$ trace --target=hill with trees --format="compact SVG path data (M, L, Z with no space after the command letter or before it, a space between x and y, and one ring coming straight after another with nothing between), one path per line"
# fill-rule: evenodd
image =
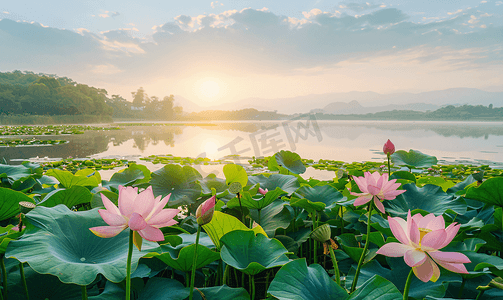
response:
M80 115L107 116L116 118L131 119L172 120L182 114L182 107L174 105L174 95L166 96L162 100L158 97L154 96L149 97L141 86L136 92L132 92L133 102L128 101L119 95L108 96L108 91L78 83L66 77L60 77L50 74L38 74L28 71L22 72L17 70L12 72L0 73L0 115L6 116L32 115L52 116L65 115Z

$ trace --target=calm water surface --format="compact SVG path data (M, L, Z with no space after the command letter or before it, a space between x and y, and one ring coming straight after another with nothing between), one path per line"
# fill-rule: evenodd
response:
M413 149L437 157L441 163L468 163L489 164L494 167L503 167L503 122L488 122L370 121L298 121L226 122L213 122L213 126L206 125L200 126L125 126L122 130L102 131L88 131L81 135L53 136L35 137L39 139L60 139L69 140L68 144L40 147L36 146L0 148L0 155L13 163L17 160L37 157L60 158L74 157L111 158L125 158L134 160L151 155L204 156L215 159L234 154L246 157L257 156L269 156L280 150L296 151L302 158L339 160L348 162L355 161L382 161L385 157L382 153L382 146L389 138L395 145L397 150L406 150Z

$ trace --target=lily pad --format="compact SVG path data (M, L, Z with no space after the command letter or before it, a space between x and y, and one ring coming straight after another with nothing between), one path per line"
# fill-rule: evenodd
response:
M6 188L0 188L0 221L3 220L9 219L20 213L19 212L19 202L25 201L27 202L36 203L33 199L27 196L23 193Z
M219 251L222 246L220 239L229 232L236 230L245 230L252 231L256 234L261 233L266 236L266 234L263 229L259 226L252 229L248 229L242 222L235 217L221 212L215 211L212 218L211 222L202 226L205 231L211 239Z
M289 262L288 258L285 254L289 252L277 239L270 239L261 234L255 235L254 232L249 231L235 230L224 235L221 239L223 245L221 251L221 257L224 262L241 271L249 275L255 275L267 269L283 265Z
M406 265L402 257L394 258L387 257L386 259L392 270L382 267L377 260L373 260L362 266L359 277L357 288L359 288L368 280L375 275L379 275L393 283L402 293L407 279L406 273L407 275L410 271L410 267ZM461 282L461 277L457 274L446 271L441 268L441 274L439 279L435 282L429 281L425 283L421 281L415 276L412 277L409 293L409 297L413 297L417 299L422 299L428 295L436 297L443 297L450 282ZM345 283L347 287L351 286L355 271L355 267L352 267L348 275Z
M75 185L68 189L59 189L54 191L47 194L43 201L37 205L48 207L53 207L60 204L65 204L69 209L76 205L90 202L93 196L90 191L86 188L82 186Z
M115 237L106 239L98 237L89 230L90 227L106 225L96 209L80 212L71 211L63 204L52 208L38 207L26 215L27 228L24 235L18 240L14 240L10 242L6 252L6 257L15 258L22 262L27 262L37 273L50 274L57 276L63 283L72 283L80 285L87 285L93 282L98 274L102 274L109 280L113 282L121 282L126 276L126 265L128 252L129 230L125 230ZM152 251L160 251L158 244L144 239L141 253L133 246L132 270L136 269L138 261L141 257Z
M436 157L421 153L420 151L410 149L409 152L403 150L399 150L390 156L391 160L395 165L404 166L411 168L428 168L438 163L438 161Z
M202 177L197 170L189 166L184 166L183 169L180 165L169 164L151 174L152 178L150 181L155 196L161 195L164 197L171 193L170 199L167 206L176 208L182 205L187 205L193 203L196 199L200 197L201 192L201 188L198 182L195 181L202 179Z
M36 272L26 264L24 266L24 271L30 299L37 300L43 300L47 299L56 300L78 300L82 299L82 291L80 286L73 284L64 284L55 276L47 274L40 274ZM9 299L26 299L24 290L21 282L21 278L19 268L19 262L14 259L6 259L6 267L8 271L7 288ZM92 299L92 296L97 294L97 289L94 293L88 292L89 298Z
M285 191L289 195L296 191L300 186L298 178L292 175L273 174L266 178L264 175L253 176L249 176L248 183L252 185L259 183L261 188L266 189L270 191L274 190L278 187Z
M409 208L413 214L420 211L422 211L439 215L444 214L447 210L451 210L458 214L463 214L466 212L467 208L466 202L461 198L444 192L441 187L434 185L426 185L419 189L414 183L404 184L403 188L406 192L396 197L396 199L383 202L387 212L391 215L406 218Z
M102 187L103 187L115 192L118 192L118 186L120 185L125 186L132 185L138 180L145 178L144 173L138 168L129 167L129 168L123 170L118 172L114 173L110 179L110 181L102 181Z
M274 155L277 164L282 167L295 174L301 174L305 172L306 168L303 163L301 157L296 153L289 151L281 150Z
M46 172L46 176L51 176L56 178L63 187L67 189L77 185L80 186L88 186L95 187L99 185L100 181L97 176L92 176L88 177L88 176L81 173L79 175L75 174L75 175L70 172L56 169L51 169ZM93 171L95 170L90 170Z
M276 200L268 206L260 210L260 218L258 210L251 210L250 213L251 217L260 225L268 236L274 236L277 229L281 228L285 229L289 226L292 219L292 216L289 210L288 210L286 202L280 200Z
M175 269L180 271L187 272L192 270L193 260L195 244L187 246L183 244L174 247L168 244L162 245L161 246L162 253L152 253L147 255L146 257L156 257L167 265ZM219 259L220 259L220 254L216 252L209 249L203 245L198 245L197 251L198 255L197 258L196 269L201 268Z
M249 300L250 296L248 292L243 288L233 288L223 285L224 286L219 286L202 288L198 288L198 291L194 291L194 300ZM204 298L200 295L203 294Z
M253 198L249 192L242 193L241 204L244 208L245 207L252 209L262 209L266 207L276 200L282 195L286 193L278 187L273 191L268 191L265 196L261 197L258 199ZM227 202L227 207L231 208L235 207L239 207L239 201L236 197Z
M317 300L321 299L328 300L336 300L347 299L348 296L344 289L339 286L330 278L325 270L318 264L307 265L305 258L294 260L283 266L278 272L271 283L267 292L280 300Z
M503 208L503 177L494 177L484 181L479 187L473 187L468 190L466 194L466 198L477 200L485 203L499 206Z
M176 280L167 278L160 278L156 277L150 279L142 290L139 295L138 300L182 300L188 298L190 293L189 289L184 286L183 284Z
M379 275L375 275L364 283L355 291L351 294L348 300L364 300L368 299L381 300L392 300L401 299L402 295L395 285Z
M248 176L245 169L242 166L234 164L227 164L223 167L223 171L226 179L226 183L229 185L234 182L236 182L240 183L242 187L246 186L248 182Z
M324 185L322 186L318 185L313 187L305 186L302 187L297 190L297 193L312 202L321 202L325 204L327 209L330 209L335 206L338 201L344 200L344 196L335 188L329 185Z

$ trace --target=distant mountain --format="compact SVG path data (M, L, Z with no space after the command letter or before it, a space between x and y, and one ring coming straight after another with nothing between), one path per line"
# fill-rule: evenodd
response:
M182 97L178 98L182 100L180 104L184 107L184 111L197 111L209 109L222 110L238 110L248 108L253 108L263 111L272 111L276 110L280 113L286 114L290 114L324 110L337 111L344 111L339 113L372 113L397 109L416 110L420 111L433 110L446 105L461 105L465 104L476 105L486 105L493 104L494 107L503 107L503 92L491 92L478 89L468 88L454 88L450 89L418 93L401 93L381 94L373 92L357 92L318 94L314 94L296 97L267 99L261 98L249 98L216 106L208 107L202 107Z
M360 114L375 113L384 111L401 110L409 110L420 111L424 112L437 110L440 106L432 104L420 103L414 103L402 105L392 105L363 107L356 101L354 100L348 103L338 102L332 103L326 106L318 112L329 114Z

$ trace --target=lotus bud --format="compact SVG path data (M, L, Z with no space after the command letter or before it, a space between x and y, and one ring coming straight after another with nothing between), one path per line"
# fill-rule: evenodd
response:
M19 208L21 212L21 213L25 214L27 213L36 207L37 206L33 203L25 201L21 201L20 203L19 201Z
M268 191L267 187L265 190L259 187L258 192L263 195L267 195L266 194Z
M383 152L387 155L392 155L395 151L395 147L393 143L388 139L388 141L384 144L383 148Z
M196 211L196 215L197 223L200 225L204 225L210 223L213 217L216 200L216 196L214 194L212 197L208 199L199 206Z
M312 231L311 236L314 239L319 242L324 243L330 240L331 236L331 230L329 225L327 224L323 224Z

